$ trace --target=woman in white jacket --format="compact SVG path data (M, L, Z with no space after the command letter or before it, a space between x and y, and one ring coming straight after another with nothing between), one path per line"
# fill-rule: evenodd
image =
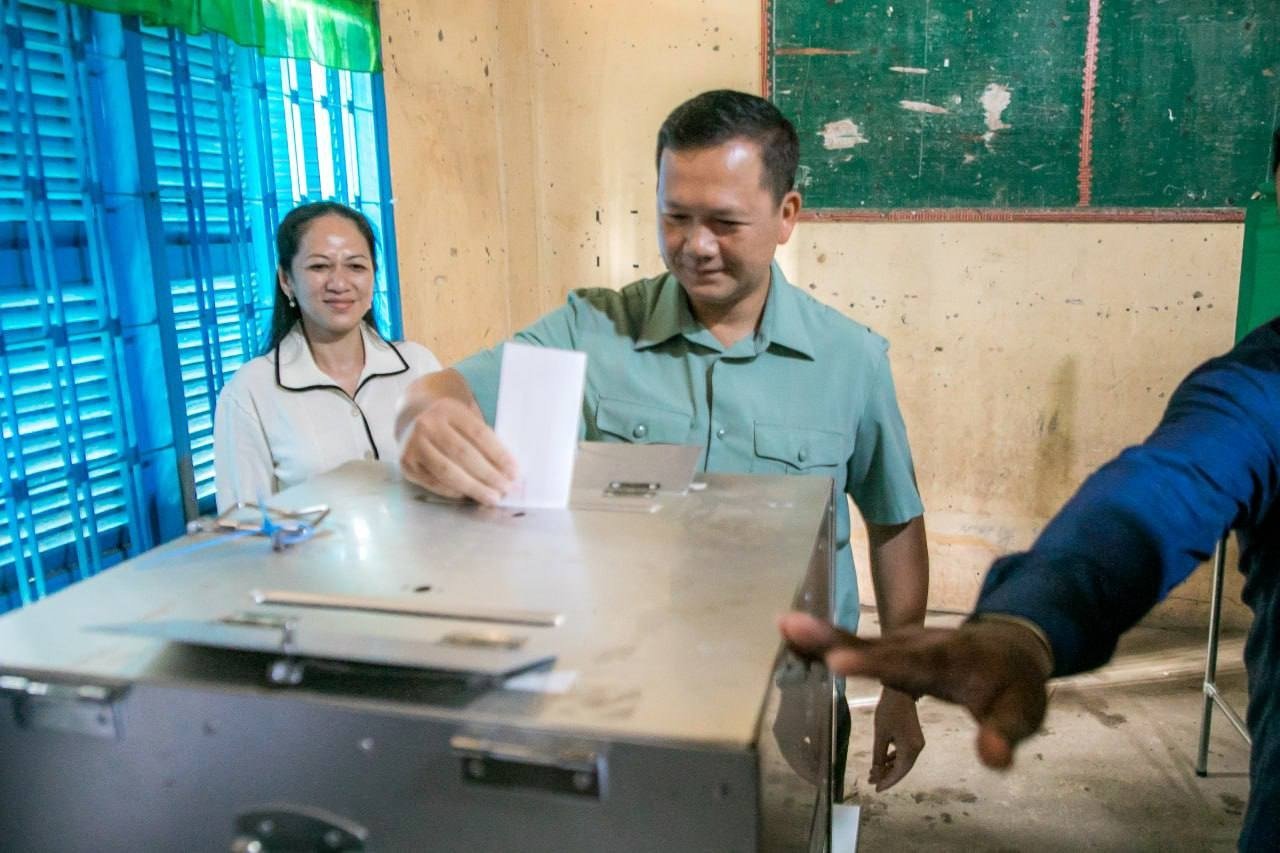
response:
M398 397L415 379L441 367L430 350L414 342L390 343L379 334L371 304L377 260L373 228L360 212L332 201L302 205L287 214L277 230L277 285L269 338L262 354L242 366L221 391L215 414L215 470L218 512L240 502L252 502L354 459L383 460L395 465L397 450L393 427Z

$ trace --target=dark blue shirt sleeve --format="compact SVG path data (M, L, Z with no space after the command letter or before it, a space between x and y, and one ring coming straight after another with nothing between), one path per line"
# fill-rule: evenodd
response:
M1217 540L1231 528L1246 528L1260 521L1276 496L1280 474L1280 321L1274 321L1245 339L1236 349L1199 367L1177 388L1158 427L1144 444L1128 449L1090 477L1041 534L1030 551L998 559L987 576L975 612L1006 613L1028 618L1044 629L1055 654L1055 676L1097 667L1109 660L1119 636L1210 555Z

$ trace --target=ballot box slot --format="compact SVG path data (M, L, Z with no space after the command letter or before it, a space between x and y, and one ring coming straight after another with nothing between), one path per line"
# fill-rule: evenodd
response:
M116 706L127 691L127 686L112 686L88 683L59 683L31 679L14 675L0 675L0 693L11 697L14 719L20 728L59 731L110 739L120 739L121 731Z
M341 666L349 674L368 672L381 679L389 673L408 678L449 678L493 684L532 668L549 665L556 659L555 651L532 626L519 631L504 624L446 625L442 631L406 628L402 615L384 612L354 613L344 609L311 608L291 613L276 611L235 611L206 619L167 619L89 626L95 632L151 637L181 644L225 651L264 653L270 657L267 669L267 683L279 687L299 686L308 672L320 673Z
M461 776L464 782L473 785L546 792L598 800L604 796L605 761L601 752L590 747L567 744L531 744L505 741L459 734L450 739L451 748L460 761Z

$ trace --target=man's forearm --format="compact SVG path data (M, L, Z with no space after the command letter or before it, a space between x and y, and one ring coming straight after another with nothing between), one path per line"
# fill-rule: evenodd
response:
M467 382L459 372L453 369L445 369L423 376L412 383L401 398L396 416L395 435L400 438L411 423L435 401L445 398L451 398L473 407L478 406Z
M867 525L870 548L871 571L881 628L886 631L923 623L927 604L929 577L929 564L924 522L921 516L900 525Z

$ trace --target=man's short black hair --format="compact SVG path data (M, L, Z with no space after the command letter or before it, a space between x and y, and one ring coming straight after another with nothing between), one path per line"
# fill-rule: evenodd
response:
M799 157L799 142L794 126L771 102L759 96L732 90L712 90L696 96L680 105L666 118L657 135L656 163L659 169L664 150L682 151L717 146L736 138L744 138L756 143L762 154L766 187L771 190L775 203L779 203L794 186Z

